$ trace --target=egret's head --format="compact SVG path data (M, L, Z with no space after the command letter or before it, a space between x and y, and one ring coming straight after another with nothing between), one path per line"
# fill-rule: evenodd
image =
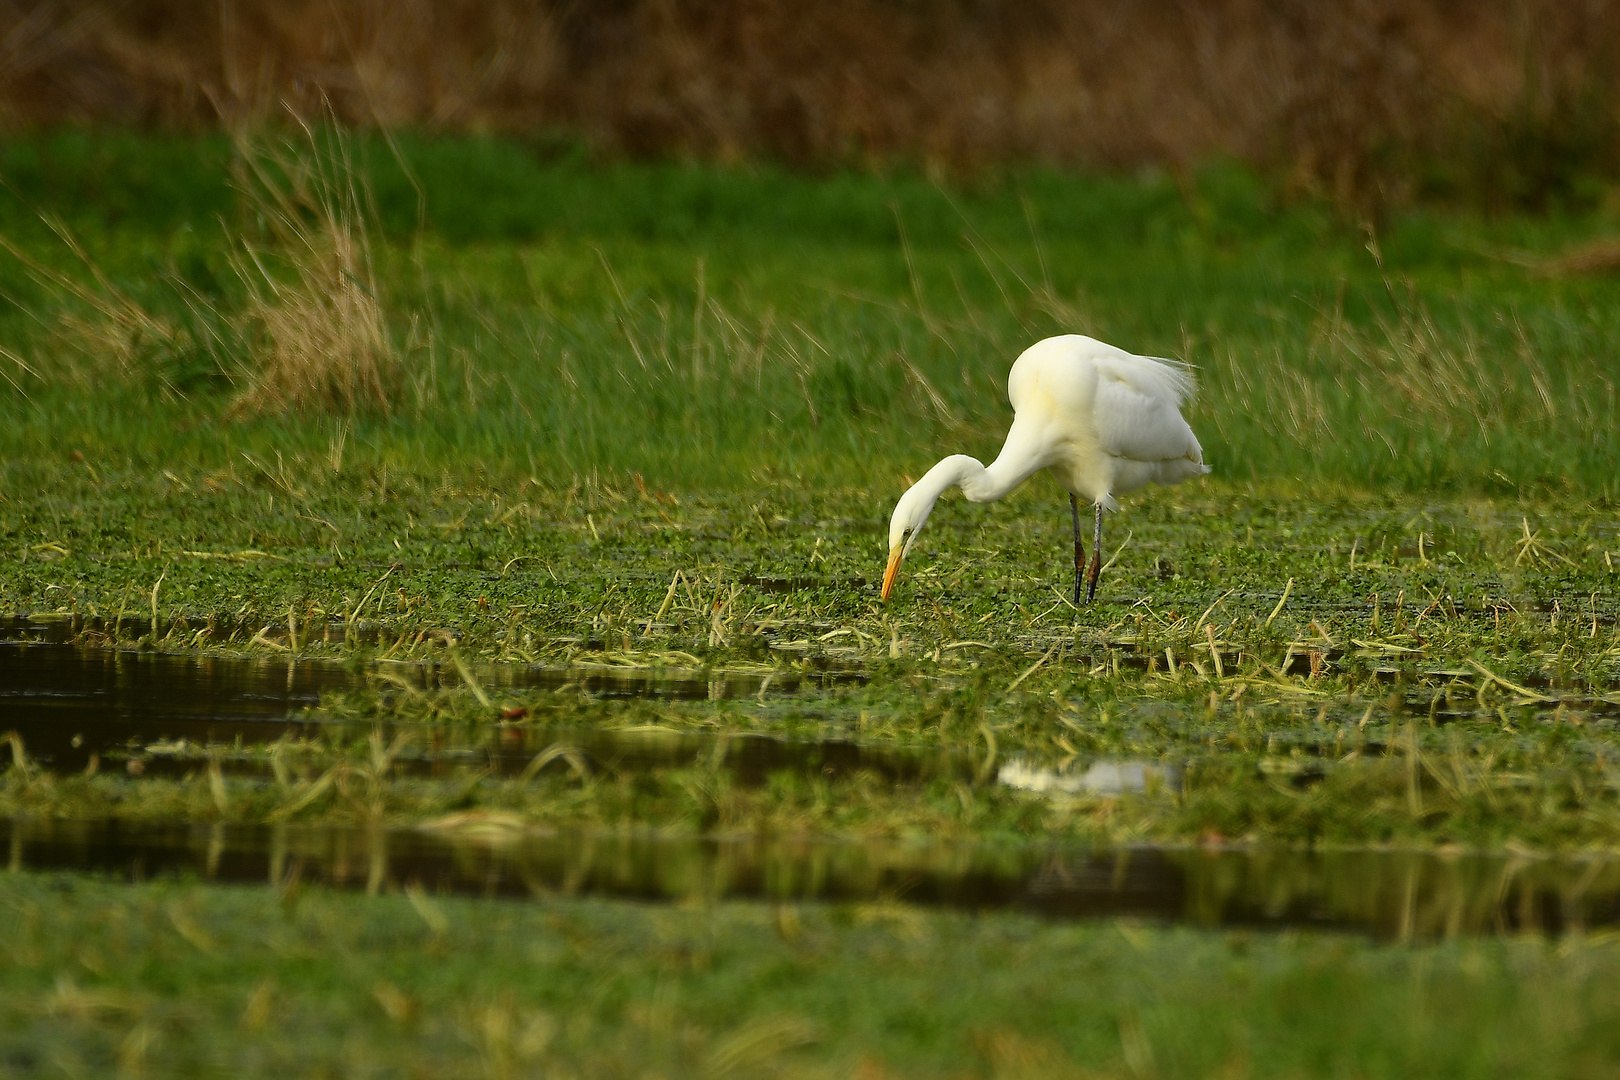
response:
M892 514L889 531L889 557L880 595L886 601L891 593L901 564L915 542L917 536L927 519L938 496L936 492L930 495L920 484L909 489L899 500Z

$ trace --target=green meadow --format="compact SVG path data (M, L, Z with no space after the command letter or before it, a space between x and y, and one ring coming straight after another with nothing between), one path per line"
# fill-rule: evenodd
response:
M1050 923L1029 916L932 913L897 904L652 906L613 901L508 902L218 888L184 883L113 885L64 875L0 878L10 928L0 975L0 1023L8 1075L596 1077L600 1076L991 1077L1402 1075L1577 1077L1606 1075L1616 1055L1614 940L1477 940L1415 946L1369 945L1345 936L1211 932L1120 923Z
M1527 217L1423 206L1364 223L1219 162L1187 175L1094 176L1017 169L957 179L598 160L568 143L316 132L242 140L61 132L0 146L0 608L93 650L335 664L357 681L307 709L321 736L162 748L111 747L96 768L65 774L13 738L0 813L18 819L436 828L449 820L588 833L800 837L851 843L1402 849L1605 860L1620 848L1620 489L1616 480L1620 315L1612 198ZM1 1074L684 1075L1010 1076L1599 1075L1613 1060L1612 949L1604 933L1400 946L1314 932L1260 933L926 910L901 903L651 906L588 898L531 902L181 883L126 885L18 869L0 892L22 933L0 978ZM1075 608L1066 492L1042 475L996 505L942 500L887 605L878 598L889 511L907 484L948 452L993 458L1010 417L1005 372L1028 343L1067 331L1193 364L1201 389L1189 412L1212 476L1131 496L1107 522L1098 602ZM647 730L840 742L966 762L952 774L900 781L786 771L760 786L732 783L719 761L619 775L566 767L571 739ZM1056 795L993 782L1012 760L1061 771L1094 760L1173 764L1176 784ZM620 700L588 689L597 675L760 680L757 697ZM479 753L514 740L539 763L514 775L484 768ZM578 680L541 690L512 675L538 666Z

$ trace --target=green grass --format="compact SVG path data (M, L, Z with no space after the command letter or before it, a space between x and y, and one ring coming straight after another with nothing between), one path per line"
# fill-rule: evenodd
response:
M1302 1075L1579 1077L1605 1075L1616 1054L1616 944L1608 937L1579 938L1557 945L1530 938L1392 948L1331 935L1212 933L1125 923L1053 924L1026 916L929 913L893 904L785 907L730 903L661 907L564 899L524 903L165 884L118 886L80 877L16 874L0 877L0 904L9 926L0 973L0 1075L126 1075L148 1069L169 1076L684 1076L1289 1077Z
M1212 166L1183 187L1164 177L1129 180L1018 172L955 191L907 175L804 178L765 169L593 164L576 154L481 140L404 141L409 178L381 142L348 144L388 243L379 268L410 383L396 418L357 420L347 440L355 461L396 462L566 486L576 474L632 471L688 490L735 484L767 470L886 486L954 448L990 456L1006 426L1005 369L1023 346L1048 333L1081 329L1144 353L1177 356L1200 366L1205 390L1192 415L1216 474L1229 480L1288 479L1364 487L1614 498L1615 283L1539 275L1498 255L1535 259L1606 234L1607 217L1487 220L1429 211L1390 222L1379 237L1380 267L1360 230L1312 204L1285 204L1239 169ZM49 265L73 263L31 211L59 216L118 288L184 324L202 296L226 314L246 302L225 239L257 236L252 210L233 197L224 142L61 135L10 143L0 167L17 196L0 209L0 228ZM148 364L193 396L148 403L133 424L127 398L81 394L102 381L95 363L41 327L64 305L6 259L0 284L24 306L0 318L0 338L41 372L8 400L8 458L68 444L108 464L184 459L222 466L244 448L311 452L331 438L329 425L274 422L217 430L225 376L209 376L187 349Z

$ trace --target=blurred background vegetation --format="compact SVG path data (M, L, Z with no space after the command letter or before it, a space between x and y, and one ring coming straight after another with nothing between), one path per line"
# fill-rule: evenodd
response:
M206 6L180 0L5 1L0 12L0 123L13 131L72 122L189 129L239 125L292 109L353 124L463 132L560 133L602 152L729 161L758 157L810 168L899 163L950 174L1016 161L1115 170L1162 166L1179 175L1213 157L1230 157L1267 172L1286 188L1369 210L1427 197L1461 198L1499 208L1595 201L1620 170L1620 4L1611 0L1370 0L1336 5L1294 0L837 0L807 6L783 0L616 0L602 3L502 0L223 0Z

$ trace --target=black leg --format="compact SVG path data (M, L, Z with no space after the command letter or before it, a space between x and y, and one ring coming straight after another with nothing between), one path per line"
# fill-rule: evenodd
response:
M1101 539L1103 507L1099 503L1096 507L1093 552L1087 582L1086 601L1088 605L1094 598L1101 567L1100 557L1102 548Z
M1077 498L1072 493L1070 497L1071 513L1074 536L1074 559L1075 573L1074 602L1077 606L1081 602L1083 579L1085 568L1085 551L1082 541Z

